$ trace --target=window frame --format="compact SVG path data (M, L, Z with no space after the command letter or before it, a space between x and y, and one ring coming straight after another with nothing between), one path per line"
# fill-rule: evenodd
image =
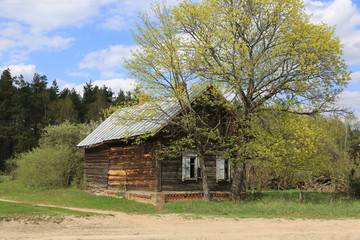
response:
M225 181L230 182L231 180L231 162L220 155L216 155L216 182L223 182ZM226 171L227 169L227 173L226 175Z
M197 180L198 178L198 170L200 166L199 160L196 153L192 152L184 152L182 155L182 181L191 180ZM191 177L191 158L195 158L194 163L194 173L193 171L194 175L195 176Z

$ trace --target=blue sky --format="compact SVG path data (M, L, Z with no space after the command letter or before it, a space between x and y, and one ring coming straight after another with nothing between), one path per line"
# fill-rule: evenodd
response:
M132 40L130 29L134 29L135 24L138 20L138 12L148 10L151 4L151 0L0 0L0 70L10 67L13 77L22 74L29 82L35 72L46 75L50 84L55 78L61 88L65 87L81 89L84 83L91 81L100 86L105 85L111 87L116 93L120 88L124 90L132 90L134 80L129 78L126 71L122 67L122 59L130 57L130 50L136 48L136 44ZM318 1L304 0L308 13L312 15L312 21L325 23L337 26L337 34L341 39L344 46L344 57L352 73L352 81L341 95L341 100L339 104L353 108L360 113L360 0L324 0Z

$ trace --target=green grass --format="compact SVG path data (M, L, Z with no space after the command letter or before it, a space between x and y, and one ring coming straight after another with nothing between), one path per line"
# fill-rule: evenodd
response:
M192 217L220 217L243 218L283 218L323 219L360 218L360 200L349 198L343 195L333 193L311 192L308 191L303 193L303 200L299 202L299 191L295 190L287 191L279 191L257 192L253 197L249 197L241 202L234 202L223 200L214 200L209 203L201 201L189 201L163 204L158 208L150 204L140 203L130 200L101 196L96 196L79 189L69 188L47 189L44 188L32 189L27 188L15 181L5 181L0 184L0 198L37 203L51 204L55 205L118 211L127 213L148 214L159 214L176 213Z
M242 218L285 218L324 219L359 218L360 218L360 200L348 198L340 194L319 192L303 192L303 200L299 202L299 191L295 190L289 190L287 191L272 191L255 193L254 197L250 197L240 202L235 203L230 201L222 200L214 200L208 203L202 201L184 202L170 203L163 206L167 211L182 214L189 214L197 216L206 216Z
M88 216L96 214L86 212L76 211L65 209L60 208L50 207L35 206L31 204L18 203L4 202L0 202L0 220L5 218L5 219L10 217L14 218L21 217L28 217L32 218L37 217L56 217L68 215L79 216Z
M53 188L49 189L45 188L28 188L16 181L5 181L0 184L0 198L3 198L20 201L24 201L34 203L40 203L57 205L61 206L76 207L106 210L120 211L123 212L128 213L151 214L156 213L156 209L153 205L140 203L135 201L103 196L97 196L76 188Z

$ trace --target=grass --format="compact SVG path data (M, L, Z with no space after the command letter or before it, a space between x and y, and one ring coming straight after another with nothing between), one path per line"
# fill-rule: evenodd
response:
M193 214L197 216L233 217L234 218L288 218L293 219L297 218L308 219L327 219L360 218L360 200L348 198L340 194L319 192L303 192L303 199L300 203L299 196L299 191L295 190L289 190L287 191L271 191L254 193L254 197L249 197L241 202L237 203L224 200L214 200L208 203L202 201L170 203L163 206L167 211L182 214Z
M32 189L27 188L15 181L5 181L0 184L0 198L37 203L105 210L119 211L127 213L148 214L158 214L175 213L197 218L202 217L260 218L315 219L332 219L355 218L360 219L360 200L349 198L343 195L334 193L312 192L307 191L303 193L303 200L299 202L299 190L259 192L255 193L253 197L249 197L243 201L235 203L227 200L213 200L209 203L201 201L190 201L170 203L163 204L158 208L150 204L140 203L130 200L101 196L96 196L79 189L71 188L47 189L44 188ZM2 213L0 210L0 217Z
M71 207L89 208L93 209L108 210L119 211L127 213L150 214L156 213L156 209L153 205L140 203L134 201L103 196L97 196L76 188L28 188L16 181L5 181L0 184L0 198L4 198L12 200L23 201L34 203L39 203L48 204Z
M61 217L67 215L80 216L78 217L95 215L97 214L84 212L65 209L60 208L50 207L35 206L31 204L18 203L4 202L0 202L0 219L19 218L31 218L54 217Z

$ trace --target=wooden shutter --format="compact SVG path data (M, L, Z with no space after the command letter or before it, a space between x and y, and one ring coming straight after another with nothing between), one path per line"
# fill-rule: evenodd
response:
M225 180L225 161L223 157L219 156L217 156L216 159L216 179L217 181L221 180Z
M190 161L191 157L195 157L195 177L197 176L197 172L198 160L197 155L194 153L183 153L182 158L182 181L186 180L187 179L191 179L190 174Z

